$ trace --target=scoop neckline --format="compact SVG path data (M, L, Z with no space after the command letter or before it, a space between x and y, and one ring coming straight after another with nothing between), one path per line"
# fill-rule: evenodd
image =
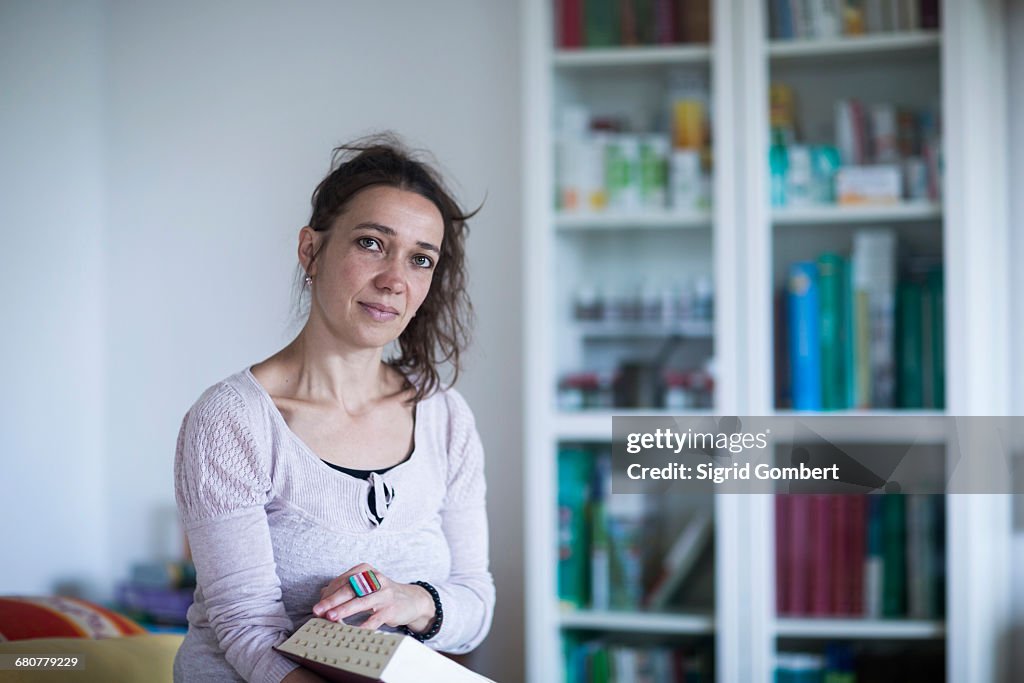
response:
M331 465L318 456L316 452L299 436L293 431L267 390L254 375L251 370L252 366L244 368L244 374L247 378L257 389L261 397L267 404L270 411L288 436L306 455L314 460L318 466L334 473L343 475L344 479L363 484L365 481L346 472L334 469ZM420 443L419 425L421 421L419 411L422 400L414 404L413 427L413 449L402 461L387 469L385 473L377 475L383 477L392 473L412 462Z

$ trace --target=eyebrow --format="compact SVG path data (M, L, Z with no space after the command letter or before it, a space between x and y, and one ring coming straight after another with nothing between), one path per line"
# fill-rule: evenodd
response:
M380 224L372 222L364 222L355 226L354 230L363 229L370 229L392 237L397 236L397 232L393 228ZM422 248L439 254L439 248L431 243L417 240L416 244Z

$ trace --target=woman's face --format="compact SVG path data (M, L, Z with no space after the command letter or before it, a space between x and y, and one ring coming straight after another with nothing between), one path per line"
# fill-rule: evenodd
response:
M357 193L329 231L319 234L306 226L300 235L300 258L313 278L311 316L317 316L334 337L355 348L383 347L401 334L426 297L438 259L444 230L441 214L432 202L419 194L386 186L373 186ZM326 237L326 244L311 265L309 258Z

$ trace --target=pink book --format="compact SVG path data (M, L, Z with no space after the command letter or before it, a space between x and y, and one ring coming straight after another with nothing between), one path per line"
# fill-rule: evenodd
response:
M810 586L811 590L810 613L819 616L832 614L831 591L833 580L831 556L832 516L832 501L829 495L813 495L811 502L811 522L810 537L811 551Z
M811 496L799 494L790 495L789 516L790 522L788 576L787 596L790 608L788 613L792 615L807 615L810 611L810 593L808 589L810 574L811 530L810 525L811 513Z
M660 44L671 44L679 42L676 33L676 21L674 11L674 5L672 0L654 0L655 32L656 42Z
M583 20L583 0L559 0L558 7L559 17L559 47L566 48L578 48L582 46Z
M852 576L856 566L852 554L852 530L851 519L853 495L838 495L833 497L832 552L833 566L833 589L832 610L833 614L845 616L852 614Z
M863 615L864 597L864 570L866 558L867 511L867 498L863 495L850 496L850 509L849 513L850 531L850 554L852 571L850 578L851 615Z
M789 574L791 521L790 516L790 496L778 493L775 497L775 529L776 551L775 579L777 614L786 615L791 613L791 600L788 589Z

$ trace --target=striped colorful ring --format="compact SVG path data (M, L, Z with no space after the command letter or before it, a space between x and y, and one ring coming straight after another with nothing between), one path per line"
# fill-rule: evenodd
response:
M381 584L372 570L366 570L349 578L350 584L358 597L362 597L376 591L380 590Z

